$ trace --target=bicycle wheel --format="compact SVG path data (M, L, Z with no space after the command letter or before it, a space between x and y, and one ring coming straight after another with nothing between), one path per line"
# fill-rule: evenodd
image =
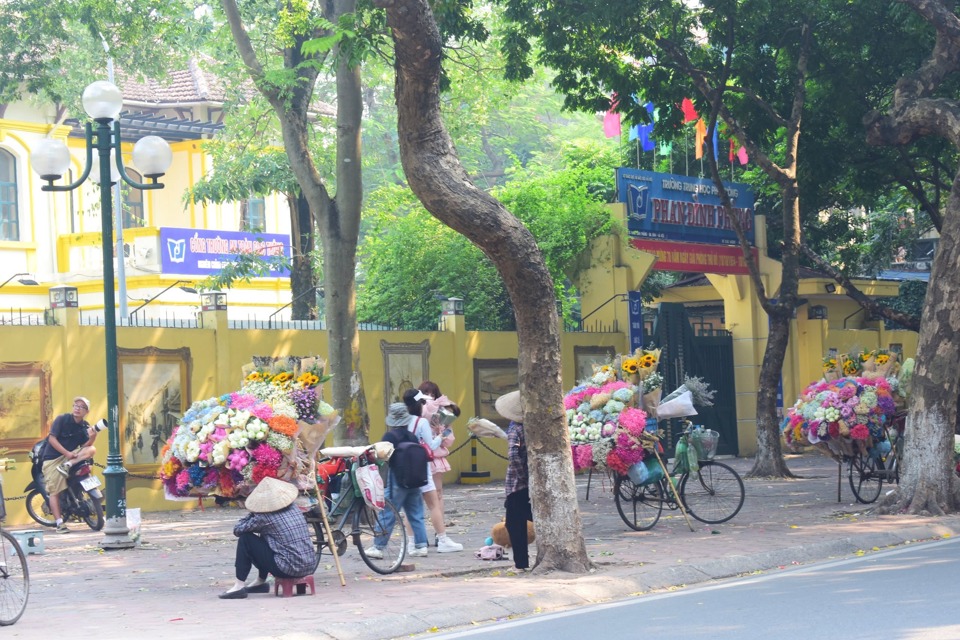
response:
M878 461L875 457L857 452L851 456L849 470L849 483L857 501L866 504L872 503L879 497L883 482L884 470L879 467L883 465L878 465Z
M22 615L25 610L29 593L29 573L26 557L16 539L6 531L2 531L0 542L2 546L2 556L0 556L0 626L6 626L14 624Z
M353 509L359 510L354 513L355 520L354 541L363 560L373 571L382 574L390 574L399 568L405 556L407 540L403 522L397 510L388 500L380 513L358 498ZM381 523L385 519L389 519L388 513L392 514L394 523L389 533ZM382 548L375 544L376 537L386 537L386 544Z
M657 523L662 512L663 504L662 486L659 482L643 485L637 485L626 476L617 476L614 486L615 504L622 520L632 529L639 531L649 530Z
M725 464L714 461L700 461L700 469L696 478L691 478L691 474L685 474L679 486L679 494L689 514L702 522L709 524L720 524L733 518L741 509L744 501L745 493L743 482L735 470Z

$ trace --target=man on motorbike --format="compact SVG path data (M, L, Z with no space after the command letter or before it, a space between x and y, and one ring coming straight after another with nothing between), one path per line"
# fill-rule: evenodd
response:
M85 418L89 411L90 403L87 398L79 396L74 398L72 412L63 414L57 417L52 424L43 455L43 475L49 497L50 509L56 521L56 532L61 533L69 533L69 528L64 524L61 516L59 494L65 490L68 471L71 464L94 457L95 451L94 442L98 432L86 422Z

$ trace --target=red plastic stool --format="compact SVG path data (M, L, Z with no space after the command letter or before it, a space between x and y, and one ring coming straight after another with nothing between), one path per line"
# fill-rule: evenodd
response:
M275 596L290 597L295 595L294 590L296 590L296 595L305 595L308 585L310 590L310 595L315 595L315 587L313 575L309 575L301 578L275 578Z

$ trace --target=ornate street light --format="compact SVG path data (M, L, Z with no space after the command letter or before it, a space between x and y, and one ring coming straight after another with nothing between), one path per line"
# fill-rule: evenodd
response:
M148 299L145 300L135 309L128 316L131 321L134 319L136 313L171 289L178 285L191 283L190 281L184 280L178 280L158 293ZM191 286L181 286L178 288L187 293L194 294L198 293L197 289Z
M118 352L117 347L113 257L112 192L111 185L121 179L133 188L147 190L164 188L156 179L164 174L172 162L172 152L167 142L156 136L146 136L136 143L133 150L133 163L140 173L151 181L147 184L138 183L127 176L122 163L121 134L118 118L123 102L121 91L110 82L98 81L87 86L82 95L83 108L96 125L89 122L85 125L86 157L84 171L76 182L66 185L54 185L69 169L70 155L64 141L44 138L31 153L32 168L48 183L41 188L45 191L64 192L78 189L93 172L93 179L99 183L101 199L104 307L109 448L105 472L107 512L102 547L112 549L134 547L126 522L126 475L119 444ZM95 148L98 154L98 162L94 164L93 153Z

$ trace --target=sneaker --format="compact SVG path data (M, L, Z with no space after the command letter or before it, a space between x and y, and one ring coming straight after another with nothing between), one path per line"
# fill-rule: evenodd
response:
M56 468L58 472L64 476L68 476L71 463L69 462L64 462Z
M70 532L72 531L63 523L60 524L56 526L56 533L61 534L71 533Z
M413 548L408 551L407 555L411 557L427 557L428 553L427 547L422 547L418 548Z
M372 546L364 550L365 555L370 558L377 559L383 559L383 551L374 546Z
M452 541L447 535L438 538L437 551L439 553L459 552L463 550L463 545Z

